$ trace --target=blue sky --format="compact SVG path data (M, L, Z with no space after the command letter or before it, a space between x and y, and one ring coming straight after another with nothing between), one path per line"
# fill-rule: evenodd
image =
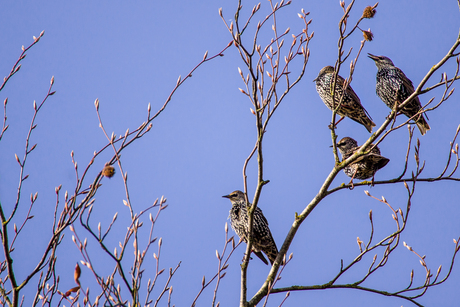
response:
M8 98L7 115L10 126L0 145L0 200L6 211L15 199L19 170L13 154L23 155L25 137L33 113L32 104L45 96L51 76L55 76L54 94L39 115L31 143L39 143L28 161L26 172L31 175L24 185L21 215L27 207L29 195L38 191L38 203L34 209L35 218L28 224L27 235L18 242L15 257L20 277L37 263L30 253L40 252L48 239L55 199L54 188L61 184L69 193L75 188L75 175L70 156L72 149L82 170L94 153L107 143L99 126L93 102L98 97L105 129L119 135L136 128L145 120L148 102L154 111L161 107L180 75L184 76L200 61L207 49L210 57L223 49L231 38L218 14L220 6L227 21L233 20L236 1L162 2L145 1L134 3L100 1L83 3L54 1L45 3L25 1L3 3L0 12L4 27L0 34L0 71L6 76L21 52L21 45L27 46L44 29L45 36L28 54L19 73L12 78L1 93L0 99ZM161 213L154 234L163 238L161 265L168 268L183 262L172 282L174 289L172 303L178 306L190 305L199 290L203 274L209 279L217 270L216 250L222 250L230 201L220 197L243 187L242 167L255 142L255 120L249 109L252 105L237 89L243 86L237 69L244 66L235 49L228 49L225 55L203 65L177 92L163 114L154 121L152 131L123 153L123 167L129 174L130 193L134 208L141 211L163 195L168 198L169 207ZM310 44L311 55L304 77L281 105L268 127L264 145L265 178L271 182L264 187L259 204L270 224L275 241L279 248L294 219L295 212L301 212L315 195L334 164L328 127L331 115L318 96L313 80L323 66L334 65L337 56L338 22L342 14L338 1L295 1L279 15L279 28L298 32L302 24L297 14L303 7L313 20L309 29L316 33ZM361 22L362 29L371 28L375 40L366 43L351 84L378 127L390 111L375 94L375 65L365 54L387 55L415 84L446 54L459 33L460 19L457 1L392 1L380 2L375 18ZM364 190L379 198L383 195L396 208L405 208L407 193L402 184L342 190L327 197L303 223L289 251L295 254L277 286L320 284L329 281L339 270L340 260L349 261L359 253L355 237L367 238L369 232L368 211L373 210L377 238L382 238L395 228L390 209L366 196ZM408 225L402 239L426 259L433 272L441 263L445 274L454 248L452 240L460 235L458 182L417 183ZM451 141L459 123L459 94L455 91L451 98L435 111L428 114L431 130L423 137L415 131L421 142L421 159L427 161L423 177L436 177L444 167ZM294 292L283 306L311 305L316 306L411 306L409 302L354 290ZM408 285L411 268L422 281L424 272L416 256L401 246L384 269L369 279L365 285L391 291ZM116 211L121 216L128 213L122 202L124 193L120 175L104 183L96 196L95 218L107 227ZM390 163L376 175L376 180L391 179L401 174L408 140L407 128L403 128L391 134L379 147ZM232 257L218 295L221 306L235 306L239 300L239 265L245 249L242 245ZM449 280L443 285L431 289L419 302L428 306L453 306L460 281L460 269L455 267ZM73 287L73 267L82 258L67 232L58 258L58 269L61 274L61 291ZM338 125L338 137L351 136L361 144L370 136L366 129L347 118ZM269 268L255 258L250 264L248 291L251 296L269 273ZM371 255L339 282L352 282L366 271ZM248 168L248 192L252 198L256 184L256 165L253 161ZM116 247L126 228L126 220L119 218L112 240ZM437 83L444 70L451 77L455 70L455 60L451 60L445 68L435 74L429 84ZM373 2L357 1L349 21L357 21L363 8ZM357 32L345 43L355 54L363 37ZM95 176L112 154L108 152L96 161L91 174ZM92 275L83 268L81 280L83 287L92 285ZM207 289L198 305L210 305L213 290ZM257 2L243 0L243 20ZM423 105L433 96L439 99L442 89L420 97ZM278 306L284 295L272 295L269 306ZM332 186L350 181L344 174L339 173ZM269 2L262 2L262 9L255 20L263 19ZM146 275L154 271L153 261L146 264ZM340 75L348 76L348 60ZM411 152L409 167L414 170L415 163ZM30 300L33 288L22 293Z

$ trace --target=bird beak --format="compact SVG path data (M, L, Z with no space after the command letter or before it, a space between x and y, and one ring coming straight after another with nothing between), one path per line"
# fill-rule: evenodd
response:
M314 79L313 82L317 81L318 77Z
M378 56L373 55L369 53L368 52L368 57L375 61L378 60Z
M230 195L223 195L225 196L221 196L224 198L230 198Z

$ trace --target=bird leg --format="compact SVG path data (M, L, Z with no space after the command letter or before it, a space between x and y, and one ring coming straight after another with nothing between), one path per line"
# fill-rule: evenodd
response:
M353 190L354 188L353 180L358 170L358 167L357 167L349 183L347 184L351 184L351 187L348 189Z
M336 128L339 122L341 122L345 117L346 116L342 116L335 124L333 127L332 123L327 127L330 129L332 129L332 127Z
M394 110L396 114L397 115L399 103L400 102L396 99L394 103L392 111L393 110ZM386 119L390 118L389 117L389 116L390 115L386 116Z
M243 262L246 260L246 256L247 256L245 253L242 259L242 263ZM249 256L249 260L252 260L253 259L249 254L248 258Z
M400 111L398 109L399 103L398 99L396 99L394 105L394 107L393 107L395 111L396 112Z

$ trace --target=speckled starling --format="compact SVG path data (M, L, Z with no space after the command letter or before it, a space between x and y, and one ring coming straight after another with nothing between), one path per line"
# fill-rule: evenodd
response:
M362 105L359 98L350 85L348 85L344 92L343 87L345 81L341 76L337 75L337 77L334 94L334 103L332 100L332 83L334 72L334 68L331 66L327 66L321 69L316 79L312 80L316 82L316 89L320 97L327 107L331 110L338 106L343 94L343 98L337 114L342 117L339 121L343 119L346 116L355 121L363 125L371 133L375 124L371 119L369 115Z
M373 177L377 171L385 166L390 160L382 156L381 156L379 148L375 145L370 152L360 157L355 161L347 166L343 170L346 175L352 178L350 182L351 183L354 177L361 180L367 179ZM360 149L360 146L358 146L357 141L349 137L344 137L337 143L337 147L342 155L342 159L345 160L348 158ZM367 147L370 148L374 145L372 143L371 147Z
M261 210L258 206L254 211L252 240L252 250L257 257L259 257L265 264L269 264L261 252L264 252L268 257L272 265L278 253L278 250L269 228L268 223ZM229 216L232 228L243 241L247 242L249 232L248 221L248 212L244 193L238 190L228 195L222 196L230 199L232 206Z
M394 66L393 62L388 57L382 56L376 56L369 53L369 57L374 61L378 69L376 80L376 93L389 108L393 109L396 103L403 103L414 91L414 87L410 79L406 77L402 70ZM422 108L419 98L415 96L401 111L401 113L414 120L418 127L423 136L430 127L423 116L423 112L416 115Z

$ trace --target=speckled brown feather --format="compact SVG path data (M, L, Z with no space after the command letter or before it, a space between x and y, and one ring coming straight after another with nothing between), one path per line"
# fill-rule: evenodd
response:
M380 151L378 147L374 146L370 152L360 157L350 164L343 169L346 175L352 178L363 180L373 177L377 171L385 166L390 160L380 155ZM342 160L345 160L358 151L362 147L357 145L357 142L353 139L349 137L344 137L337 143L337 147L342 155ZM369 148L370 148L374 145L372 144Z
M343 86L345 82L345 79L338 75L335 86L334 102L332 99L332 90L334 70L333 66L327 66L321 69L317 77L314 81L316 81L316 89L320 97L326 106L331 110L332 110L339 105L342 94L343 98L341 104L337 112L338 115L342 117L347 117L357 122L366 127L366 128L371 134L372 129L375 125L367 112L362 105L359 98L350 85L343 91Z
M411 80L406 76L402 70L394 66L393 62L388 58L384 56L376 56L369 53L369 56L375 63L378 69L376 77L376 93L389 108L393 109L396 102L399 104L403 102L411 95L413 94L415 90ZM405 105L400 112L408 117L413 119L417 125L422 135L424 135L430 128L423 114L419 112L422 108L418 95Z
M269 259L272 265L278 253L278 250L269 228L268 222L263 214L261 209L257 207L254 213L252 239L252 250L264 263L269 264L261 252L265 253ZM228 195L222 197L229 198L232 203L232 207L229 214L232 229L236 232L238 236L247 242L249 232L248 221L248 208L246 205L245 197L243 192L237 190Z

